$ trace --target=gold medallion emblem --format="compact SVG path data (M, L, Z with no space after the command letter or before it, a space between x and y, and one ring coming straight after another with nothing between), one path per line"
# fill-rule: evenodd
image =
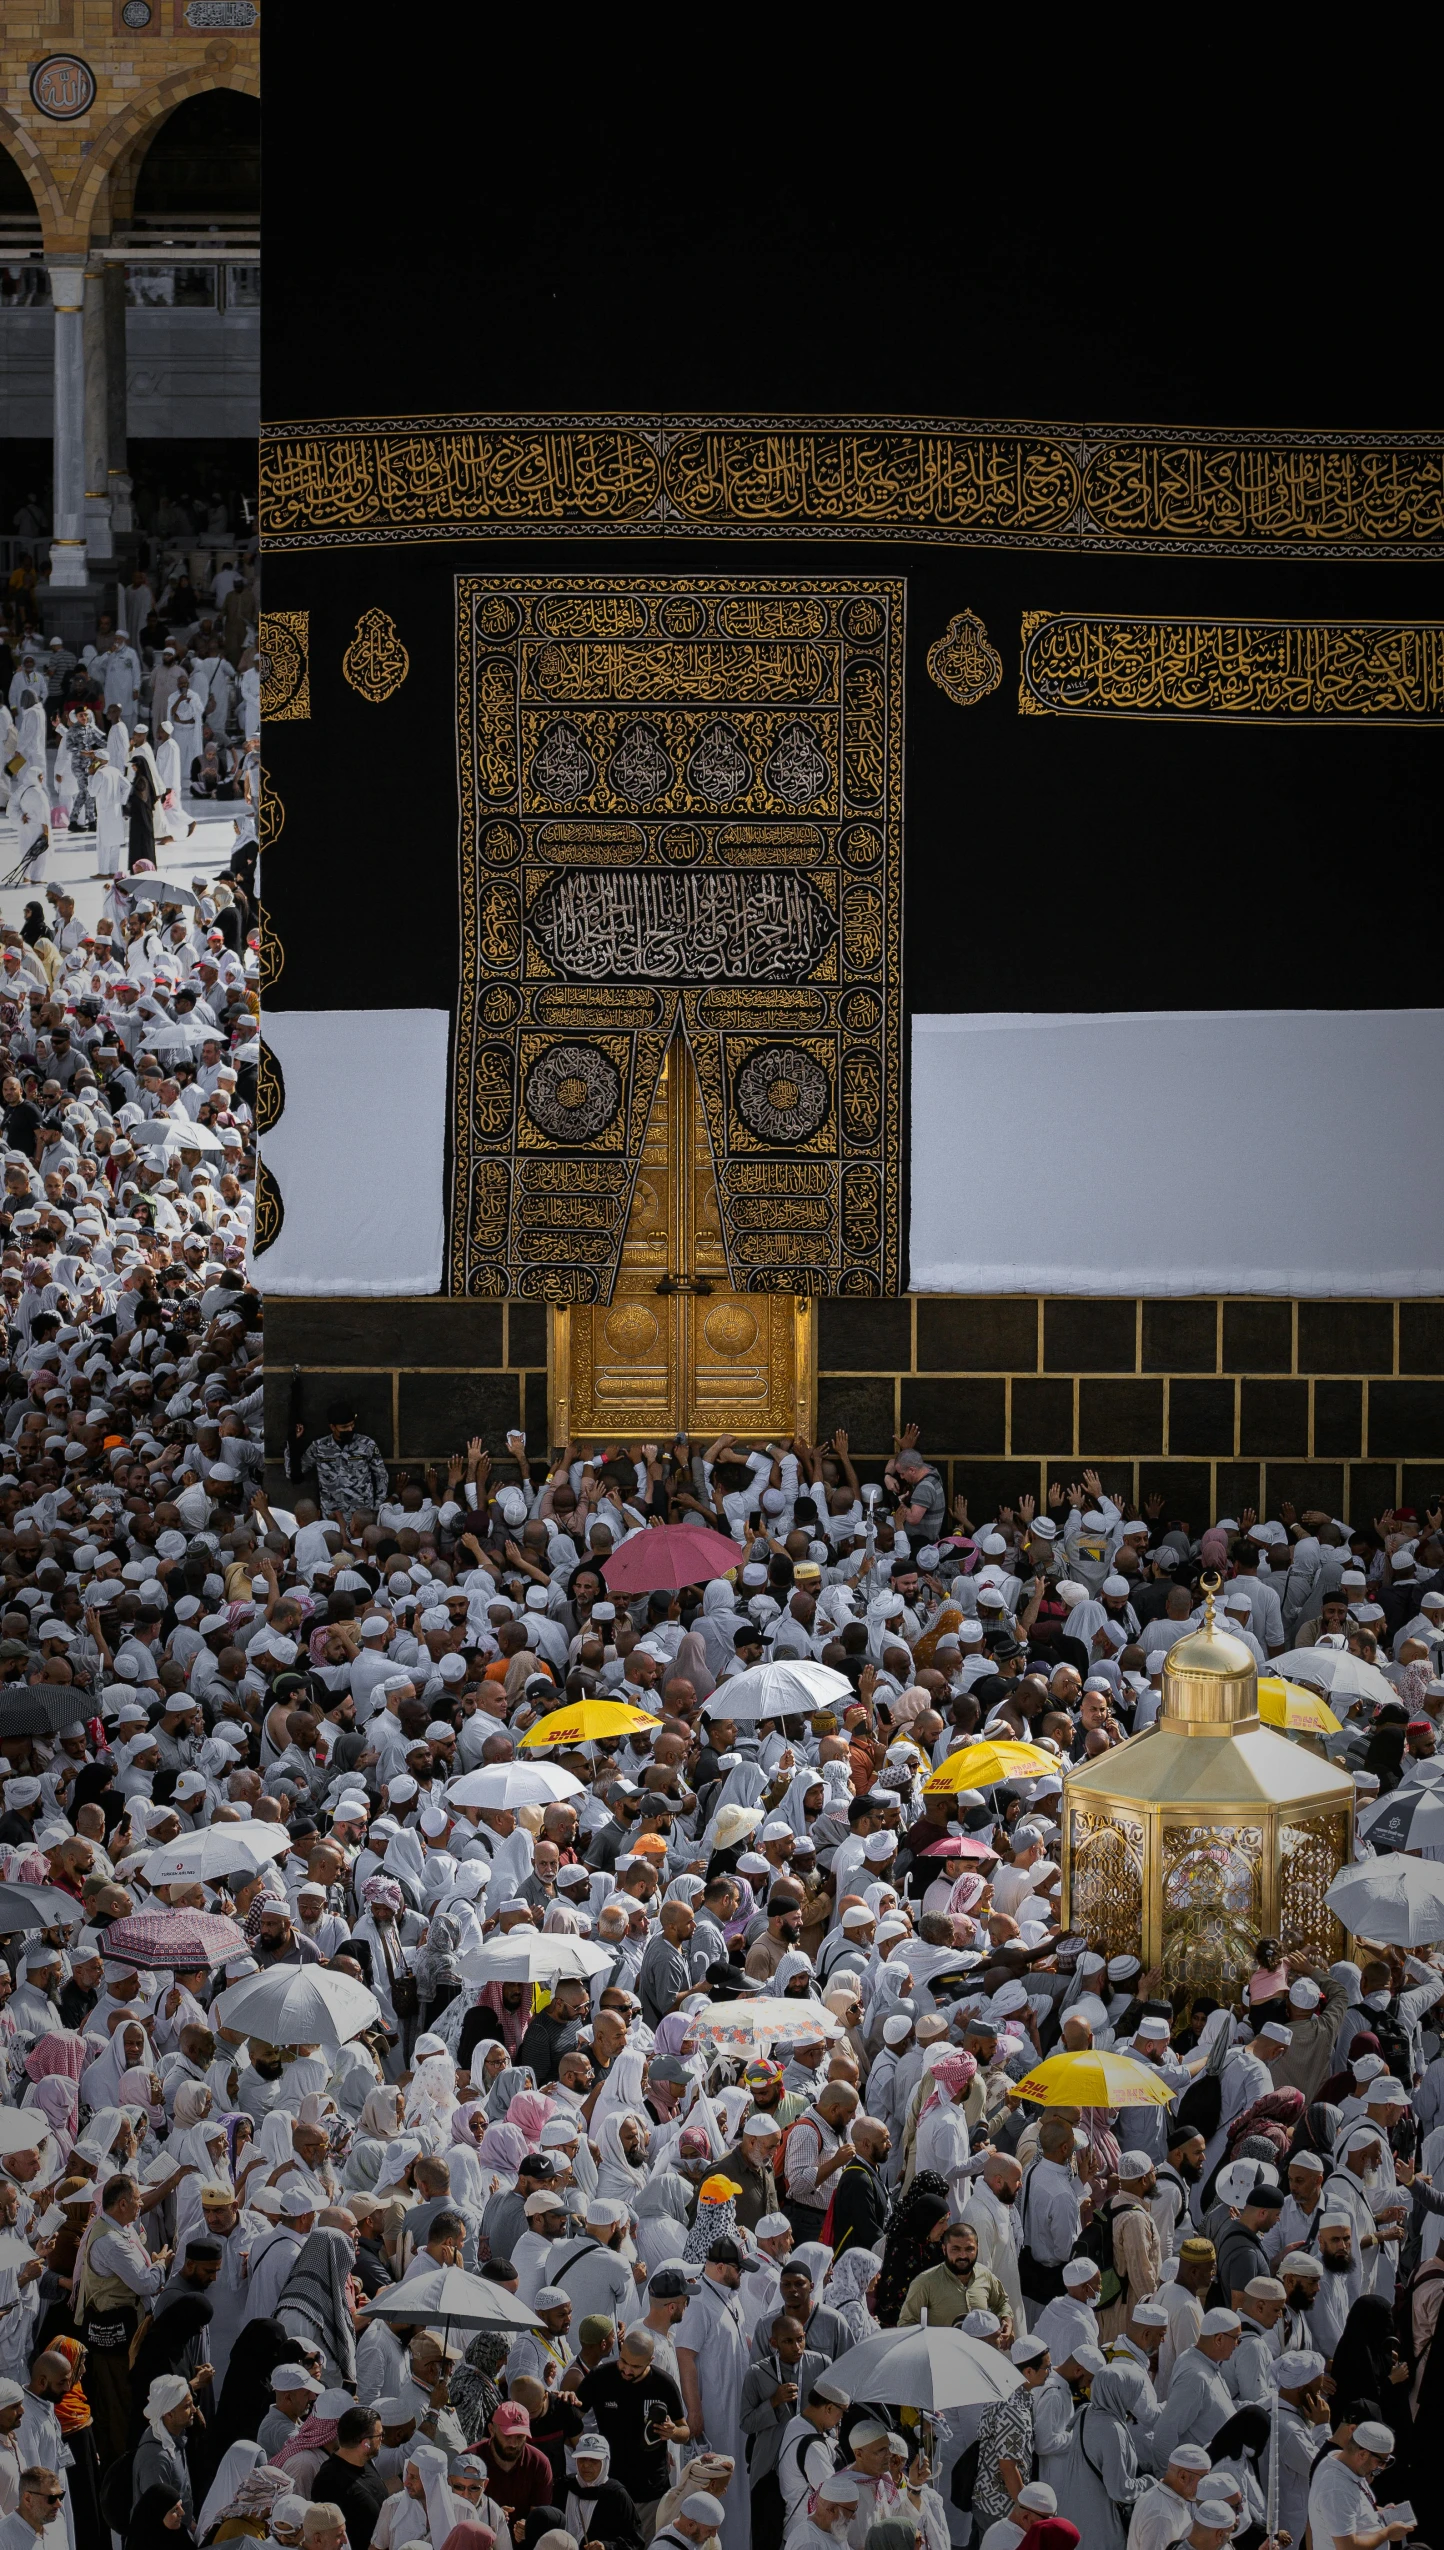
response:
M409 653L400 641L390 614L377 607L361 613L353 639L342 659L342 670L349 684L373 704L380 704L399 688L409 672Z
M1001 657L989 641L983 622L972 611L965 611L951 618L946 635L933 644L926 659L929 676L955 703L966 708L977 703L1000 684L1003 669Z

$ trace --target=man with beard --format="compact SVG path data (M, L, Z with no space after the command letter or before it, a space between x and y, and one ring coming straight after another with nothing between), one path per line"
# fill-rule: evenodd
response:
M1355 2249L1353 2219L1341 2211L1321 2216L1317 2233L1317 2247L1323 2270L1318 2296L1311 2315L1311 2343L1331 2360L1353 2303L1366 2288L1365 2273Z
M1285 2292L1285 2304L1280 2324L1281 2353L1313 2350L1314 2307L1319 2298L1324 2272L1321 2260L1312 2254L1296 2251L1285 2255L1278 2268Z
M1187 2237L1179 2250L1176 2279L1161 2286L1154 2299L1169 2313L1169 2326L1160 2347L1154 2385L1160 2402L1166 2401L1176 2361L1193 2346L1204 2317L1204 2298L1212 2284L1216 2268L1216 2255L1213 2243L1200 2237Z
M1157 2170L1158 2195L1170 2198L1175 2209L1171 2240L1165 2237L1165 2246L1174 2254L1189 2235L1192 2226L1191 2199L1203 2173L1206 2144L1203 2134L1195 2127L1174 2122L1167 2131L1168 2157ZM1160 2233L1164 2234L1164 2224L1160 2221Z
M1285 2200L1273 2228L1265 2233L1263 2245L1277 2268L1277 2261L1287 2254L1302 2250L1311 2238L1314 2221L1318 2213L1326 2166L1321 2154L1306 2151L1288 2161Z

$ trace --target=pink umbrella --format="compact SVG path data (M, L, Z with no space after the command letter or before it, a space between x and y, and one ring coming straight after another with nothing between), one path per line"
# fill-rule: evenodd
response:
M994 1843L982 1840L975 1836L950 1836L947 1840L927 1846L920 1856L934 1856L942 1858L977 1859L1002 1856Z
M247 1952L248 1942L240 1926L227 1917L180 1909L134 1915L111 1924L105 1933L104 1948L106 1957L141 1969L185 1969L213 1966Z
M724 1576L741 1564L743 1553L735 1542L710 1528L688 1525L658 1526L634 1535L603 1562L609 1592L631 1594L696 1585Z

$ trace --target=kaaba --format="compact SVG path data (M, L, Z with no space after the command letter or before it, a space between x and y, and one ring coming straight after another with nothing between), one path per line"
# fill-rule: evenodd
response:
M595 97L568 71L540 124L478 89L480 36L456 30L454 81L432 80L410 153L406 82L385 50L338 65L328 21L293 10L265 28L267 279L260 521L264 556L264 1160L255 1263L266 1294L274 1440L344 1389L389 1460L429 1459L521 1426L536 1445L692 1434L844 1436L871 1475L908 1428L977 1512L1097 1468L1113 1492L1201 1524L1242 1507L1361 1514L1435 1501L1444 1487L1444 1279L1427 1116L1444 1044L1427 897L1444 692L1444 457L1404 280L1334 234L1327 265L1221 253L1217 228L1142 222L1106 256L1058 216L1060 181L999 188L909 145L882 92L847 101L856 185L768 105L739 142L725 112L607 72ZM307 254L321 204L353 209Z

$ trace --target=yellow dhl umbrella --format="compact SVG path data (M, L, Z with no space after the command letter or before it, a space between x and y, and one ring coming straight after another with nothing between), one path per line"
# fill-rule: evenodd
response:
M1060 1772L1063 1767L1057 1756L1021 1741L987 1740L967 1746L945 1759L925 1782L925 1794L939 1794L986 1787L1011 1778L1035 1777Z
M1340 1730L1341 1722L1321 1697L1297 1684L1277 1676L1264 1676L1258 1680L1259 1713L1264 1722L1296 1733L1326 1735Z
M656 1731L659 1719L632 1705L605 1701L590 1700L547 1714L519 1740L523 1748L574 1745L648 1729Z
M1177 2092L1151 2064L1122 2053L1110 2051L1082 2051L1053 2055L1040 2063L1016 2084L1016 2095L1047 2106L1113 2107L1146 2104L1169 2105Z

